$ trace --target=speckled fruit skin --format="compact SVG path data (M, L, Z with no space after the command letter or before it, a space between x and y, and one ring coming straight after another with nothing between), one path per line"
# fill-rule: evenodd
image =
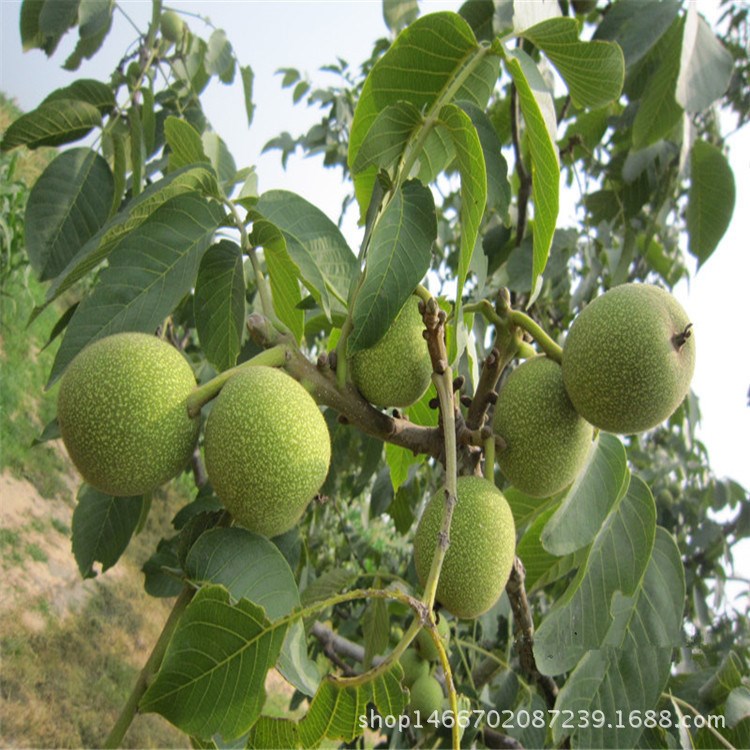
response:
M510 508L503 494L489 481L475 476L458 477L457 486L458 500L453 513L450 535L450 545L446 553L437 590L437 600L456 617L469 619L477 617L491 608L500 596L508 580L515 553L515 526ZM414 551L416 571L423 587L427 579L436 547L444 506L444 493L441 489L428 503L419 522L414 539Z
M402 681L405 686L409 688L420 678L429 674L429 663L422 658L415 649L409 647L402 655L399 660L404 673Z
M590 303L574 320L563 349L562 368L565 387L576 410L590 423L605 431L620 434L633 434L653 428L669 417L678 407L688 392L695 365L695 336L691 334L679 350L675 344L675 337L684 332L690 321L682 306L666 291L653 285L632 283L613 288Z
M437 649L427 628L422 628L417 634L415 641L415 645L422 658L434 662L439 661L439 654ZM442 616L437 623L438 633L445 648L448 648L450 637L450 627L448 621Z
M75 357L62 378L57 403L57 414L64 443L73 462L87 483L104 493L116 496L134 496L148 492L165 483L181 471L189 461L198 437L200 420L187 417L186 398L195 387L195 379L189 363L176 349L156 337L139 333L120 333L101 339L89 345Z
M414 715L419 711L421 721L424 725L425 720L435 711L441 712L443 701L443 691L439 682L433 677L428 674L417 679L410 689L410 699L409 706Z
M498 463L503 473L515 487L531 497L548 497L567 487L575 478L583 467L593 436L593 427L576 412L564 389L561 366L543 355L527 360L511 373L500 391L494 413L494 432L506 443L506 448L497 454Z
M326 423L316 403L300 384L284 372L268 367L250 367L233 376L223 387L213 406L205 427L205 458L207 474L218 496L237 522L252 531L271 537L286 532L298 522L309 502L322 485L328 472L331 453L330 439Z
M351 379L366 399L377 406L406 407L419 400L424 394L430 384L432 368L429 353L422 334L424 326L416 297L412 296L406 303L383 338L371 348L362 350L349 357Z

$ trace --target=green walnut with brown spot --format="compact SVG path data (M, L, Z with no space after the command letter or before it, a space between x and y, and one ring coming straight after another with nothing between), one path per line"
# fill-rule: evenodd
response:
M673 296L655 285L631 283L615 287L591 302L574 320L564 345L562 357L562 371L565 388L575 408L584 419L604 431L619 434L639 433L657 426L671 415L687 395L695 366L695 339L690 321L685 311Z
M188 417L186 401L196 384L192 369L182 354L169 344L153 336L140 333L120 333L99 340L84 348L73 360L62 378L57 403L57 415L64 444L74 464L87 483L104 493L116 496L136 496L150 491L167 482L181 471L191 458L198 436L200 420Z
M330 437L326 423L315 401L299 383L284 372L270 367L254 366L242 370L228 380L214 403L205 427L205 457L207 474L217 495L238 523L250 530L269 537L285 533L296 524L326 478L331 456Z
M423 336L424 326L416 297L411 295L384 336L372 347L356 352L347 358L352 380L362 394L370 403L383 407L406 407L416 402L423 396L431 381L432 366L428 349Z
M502 439L505 447L498 451L497 458L501 471L515 487L531 497L543 498L551 496L571 484L584 466L593 435L593 427L576 412L565 390L561 366L545 356L538 356L527 360L511 373L499 393L495 408L493 426L495 434Z
M436 598L449 612L459 618L475 618L487 611L497 602L508 580L515 555L515 526L510 508L503 494L488 480L474 476L462 476L457 479L457 502L454 509L450 531L450 544L446 552L437 588ZM427 504L417 527L414 540L414 557L417 574L422 586L426 583L438 541L446 495L441 489Z

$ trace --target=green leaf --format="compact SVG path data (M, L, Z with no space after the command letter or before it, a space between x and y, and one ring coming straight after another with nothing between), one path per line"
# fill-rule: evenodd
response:
M589 651L574 670L559 693L555 708L562 711L584 712L591 717L593 711L601 711L605 717L615 717L624 706L632 713L654 709L669 677L672 649L681 643L682 613L685 591L684 574L678 548L673 538L663 528L657 528L653 547L642 581L631 596L623 596L618 591L612 601L613 621L602 648ZM580 747L635 747L643 727L631 722L607 721L600 727L579 725L574 731L574 745ZM559 723L553 730L553 740L557 745L568 732Z
M302 297L298 281L300 272L289 254L285 237L279 228L262 218L254 218L250 241L254 247L263 247L272 293L274 310L280 321L286 325L299 343L304 335L305 315L303 310L299 307Z
M217 174L220 182L227 192L230 192L237 175L237 171L236 164L225 142L215 133L210 131L205 131L202 137L202 144L204 151Z
M31 442L31 448L49 441L61 438L61 432L58 420L56 417L45 425L40 435Z
M176 196L160 207L142 224L124 237L109 257L109 265L101 274L97 285L78 307L69 324L52 368L49 386L59 378L77 353L87 344L102 337L123 331L153 332L194 285L200 261L223 217L220 208L193 194Z
M468 102L458 102L459 106L468 114L478 134L486 166L487 186L487 208L496 211L501 218L506 217L511 198L511 189L508 179L508 165L502 154L502 143L489 117L483 110Z
M79 0L24 0L21 9L21 17L20 21L21 37L24 51L35 48L42 49L48 57L52 55L62 37L75 22Z
M679 18L664 36L653 54L659 61L655 72L650 75L639 103L638 109L633 125L633 149L641 149L654 143L668 134L680 120L683 111L675 98L675 91L679 70L679 58L678 53L684 22Z
M105 223L109 215L114 193L114 180L106 160L94 151L86 148L77 148L60 154L47 166L34 185L29 196L25 217L25 235L26 247L32 267L41 280L52 279L62 272L80 249Z
M74 50L67 59L62 67L67 70L76 70L84 59L91 59L101 47L111 28L114 5L114 0L80 0L78 17L79 39Z
M625 65L622 51L617 44L603 41L581 42L578 37L579 30L577 20L570 18L551 18L523 31L521 35L530 41L548 57L565 81L574 104L578 107L596 108L619 98L624 80Z
M44 4L39 15L39 28L42 34L49 36L60 37L77 22L79 0L47 0Z
M592 445L586 463L555 514L546 526L541 536L542 543L547 551L557 556L568 554L590 544L600 530L602 524L612 508L626 490L629 477L626 452L622 443L616 436L602 433Z
M207 163L209 160L204 150L200 133L187 121L174 116L168 116L164 123L164 133L166 141L171 151L169 155L169 167L170 171L199 163Z
M86 102L70 99L58 99L51 102L43 103L33 111L23 115L14 121L7 129L0 144L0 150L7 151L22 145L32 149L42 146L56 146L78 140L86 135L95 127L101 126L101 115L97 107Z
M266 716L261 716L251 729L245 747L249 749L266 750L291 750L300 747L297 722L290 719Z
M388 467L392 486L394 491L398 491L408 478L409 474L409 468L413 465L423 463L426 457L422 454L416 455L411 451L405 448L390 443L386 443L385 448L385 462Z
M245 314L245 291L246 287L242 252L237 244L228 240L223 240L208 249L202 259L199 267L194 296L194 314L199 340L208 360L221 372L235 365L240 350Z
M225 83L230 83L233 77L235 61L232 47L224 31L220 29L215 29L209 38L205 61L206 70L209 74L217 76Z
M240 68L240 72L243 86L243 94L248 127L252 123L254 112L254 105L252 99L254 75L251 66L244 66Z
M369 601L365 609L362 620L363 640L365 651L364 669L370 668L374 656L385 652L389 644L389 620L387 602L383 599L376 598Z
M453 103L442 108L440 115L440 125L449 131L455 148L457 165L461 179L461 198L460 217L461 235L458 266L456 298L459 304L470 265L487 199L487 174L483 151L479 136L468 114Z
M286 624L271 624L261 607L244 599L232 605L229 592L221 586L209 585L202 588L185 610L173 635L158 673L141 700L139 711L159 713L184 732L205 739L219 733L226 741L238 738L250 729L260 714L265 698L264 684L267 673L278 657L287 628Z
M345 307L352 276L358 272L357 260L337 226L319 209L300 196L284 190L272 190L261 195L256 206L257 212L277 227L283 234L289 256L299 270L301 279L330 321L333 308L337 303Z
M416 106L406 101L399 101L386 107L379 112L364 138L352 165L352 173L356 174L372 166L388 170L401 157L411 136L417 125L423 122L422 114Z
M323 573L312 581L301 593L301 602L306 607L314 603L322 601L342 592L346 588L354 584L358 578L358 574L341 568L331 568Z
M299 736L303 747L315 747L325 738L349 743L364 732L359 718L369 714L368 704L372 703L381 715L396 717L403 713L406 705L406 693L401 686L403 672L400 664L396 661L389 671L368 682L355 687L341 686L331 676L322 682L306 714L298 724Z
M83 483L78 494L78 502L74 511L72 521L72 549L82 578L95 578L94 562L101 563L102 573L114 566L127 547L139 521L143 507L143 497L111 497Z
M536 288L538 279L545 269L555 229L559 208L559 162L556 144L556 119L552 95L533 60L521 49L507 52L506 63L518 91L520 105L526 125L531 156L532 194L534 209L533 258L531 284L532 293Z
M689 251L703 265L717 247L728 227L732 217L736 195L735 182L732 170L724 154L717 147L699 139L693 145L691 152L691 179L686 216L689 239Z
M572 669L587 652L602 646L612 623L610 607L615 592L631 597L641 584L653 548L655 529L655 505L650 491L642 481L633 477L627 492L615 505L593 541L586 561L564 594L551 608L536 633L534 651L540 671L544 674L555 675Z
M626 67L630 68L645 56L659 40L676 18L681 6L680 0L662 0L658 3L651 0L629 0L625 2L618 2L611 6L594 34L594 40L609 40L617 43L623 51Z
M438 233L433 199L430 190L416 181L409 181L396 193L388 204L372 235L367 255L365 276L352 309L353 331L348 340L349 354L372 346L380 340L429 268L433 243Z
M209 193L215 189L215 178L205 166L199 167L187 167L172 173L151 185L99 230L79 251L71 260L63 273L53 283L47 291L44 307L57 298L96 266L133 231L146 221L157 210L168 201L177 196L198 191ZM43 307L35 309L35 315L42 311Z
M386 25L392 32L396 33L414 21L418 18L419 10L417 0L382 0L383 18Z
M688 5L683 35L675 97L678 103L689 113L699 113L706 109L726 92L732 76L734 65L732 54L722 46L709 25L699 14L695 5Z
M43 100L42 104L63 100L74 100L83 102L93 105L103 114L110 112L115 106L115 100L113 92L110 86L94 79L79 79L71 84L52 92Z
M443 106L455 100L466 100L481 108L485 107L497 79L499 60L489 47L479 47L469 24L457 14L449 12L430 13L416 20L403 31L383 57L374 65L365 82L352 122L348 158L349 164L353 165L364 140L380 112L396 102L408 102L429 118L435 118ZM377 167L372 166L356 174L354 178L356 195L362 217L366 215L376 178Z

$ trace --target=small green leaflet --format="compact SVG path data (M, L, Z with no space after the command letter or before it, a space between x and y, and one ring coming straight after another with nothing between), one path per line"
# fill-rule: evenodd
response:
M573 103L578 107L596 108L619 98L623 86L625 69L623 53L616 43L601 41L581 42L578 37L579 30L577 21L572 18L551 18L523 31L521 35L543 51L556 68L567 84Z

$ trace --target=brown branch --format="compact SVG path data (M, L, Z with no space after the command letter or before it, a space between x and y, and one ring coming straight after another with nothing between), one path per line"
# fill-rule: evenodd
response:
M519 109L517 87L511 83L510 101L511 115L511 132L517 170L519 178L518 207L516 242L516 246L520 245L524 237L528 208L528 202L531 194L532 178L523 161L520 144L519 127Z
M523 750L523 746L519 741L512 737L508 736L488 727L484 727L482 730L483 741L487 748L491 748L495 750Z
M523 670L541 690L550 708L554 706L558 692L558 686L552 678L541 674L537 667L533 651L534 642L533 637L534 629L533 620L525 589L525 571L522 563L517 556L514 562L506 589L510 601L514 619L514 633L519 654L520 663Z

